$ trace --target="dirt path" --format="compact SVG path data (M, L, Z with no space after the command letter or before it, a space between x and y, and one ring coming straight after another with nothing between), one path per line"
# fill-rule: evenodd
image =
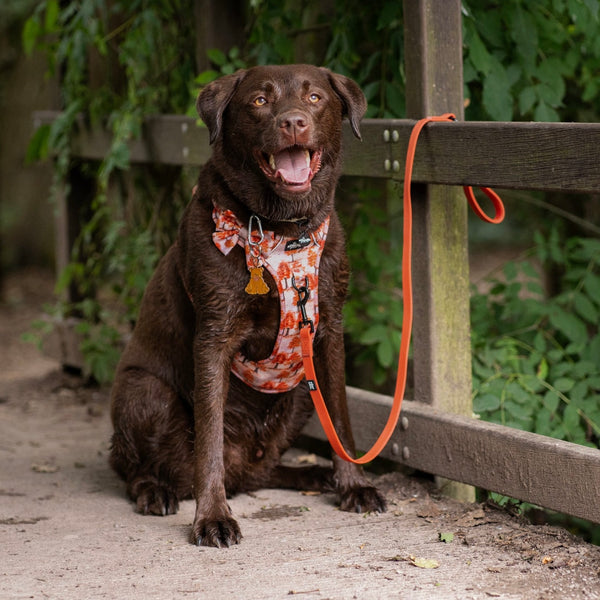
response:
M125 498L123 486L106 465L110 430L107 392L87 388L61 374L57 364L40 356L34 348L18 340L46 299L51 281L43 274L8 279L4 303L0 307L0 567L0 599L33 598L79 599L84 598L155 599L219 598L274 599L297 595L305 599L345 598L456 599L500 598L533 600L600 599L600 549L577 540L561 529L528 525L504 513L478 505L464 505L439 497L429 482L392 472L380 477L378 483L386 493L391 510L383 515L355 515L337 511L332 495L315 496L280 490L266 490L233 498L230 504L245 534L241 544L228 550L200 549L187 544L187 533L193 517L193 502L184 502L178 515L164 518L138 516ZM300 460L298 451L289 460Z

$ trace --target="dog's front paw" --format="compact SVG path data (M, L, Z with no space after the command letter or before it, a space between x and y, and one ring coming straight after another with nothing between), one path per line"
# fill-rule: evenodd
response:
M138 512L145 515L154 515L163 516L177 513L179 506L178 498L174 491L168 486L152 481L137 482L134 488L134 491L131 495L135 500Z
M375 487L369 486L362 486L349 489L340 494L340 509L345 511L361 513L366 512L385 512L387 508L387 504L385 499L379 491Z
M238 523L231 517L224 517L219 519L201 518L194 521L190 538L191 543L199 546L224 547L229 547L233 544L238 544L242 537Z

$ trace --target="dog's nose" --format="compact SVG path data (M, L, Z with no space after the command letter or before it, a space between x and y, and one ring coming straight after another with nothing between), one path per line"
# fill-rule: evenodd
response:
M279 127L286 136L295 143L305 143L306 139L305 138L309 128L307 117L301 113L287 113L280 116L278 123Z

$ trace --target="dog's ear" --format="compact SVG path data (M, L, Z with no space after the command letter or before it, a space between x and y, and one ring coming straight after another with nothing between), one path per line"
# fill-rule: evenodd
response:
M221 131L223 114L226 108L233 96L239 84L245 76L246 71L242 69L230 75L223 76L204 87L198 97L196 104L197 111L209 130L209 140L211 145L219 136Z
M331 86L342 102L343 106L343 116L348 116L353 133L358 139L362 139L360 133L359 124L367 109L367 101L362 91L356 82L349 78L340 74L336 74L327 69L323 68L326 72Z

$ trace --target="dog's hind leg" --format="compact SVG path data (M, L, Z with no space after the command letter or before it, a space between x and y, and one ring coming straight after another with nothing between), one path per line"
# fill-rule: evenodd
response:
M137 510L143 514L164 515L177 513L180 500L191 495L193 478L192 473L193 425L190 411L172 388L148 373L137 370L129 370L120 373L115 382L112 397L112 417L114 429L110 459L111 466L127 482L127 493L136 504Z
M269 479L265 483L265 487L291 489L306 491L313 491L330 492L335 491L336 487L334 479L334 472L332 468L318 465L304 466L297 467L284 465L278 465L271 471Z

